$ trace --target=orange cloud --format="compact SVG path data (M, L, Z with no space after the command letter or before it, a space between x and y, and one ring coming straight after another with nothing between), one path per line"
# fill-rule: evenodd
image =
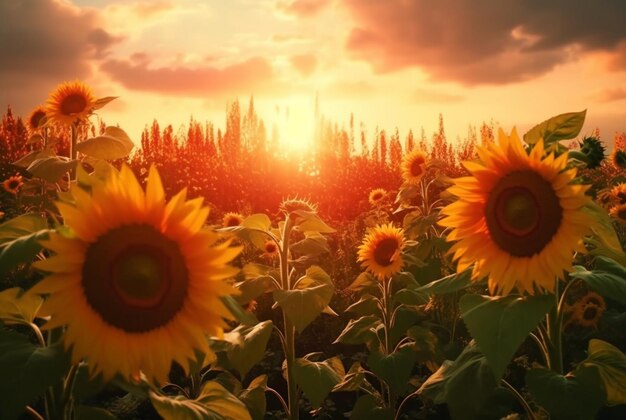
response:
M299 55L294 55L290 57L290 61L293 67L297 70L304 76L310 76L315 70L317 66L317 58L312 54L303 54Z
M276 4L276 8L280 11L288 15L296 16L301 18L313 16L322 11L326 6L330 4L330 0L294 0L292 1L278 1Z
M604 103L618 101L626 99L626 88L622 88L618 87L619 88L614 88L606 89L592 96L596 101Z

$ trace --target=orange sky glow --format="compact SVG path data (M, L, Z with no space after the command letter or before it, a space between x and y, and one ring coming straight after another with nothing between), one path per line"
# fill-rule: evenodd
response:
M609 143L616 131L626 131L626 2L618 1L557 0L549 2L436 1L418 0L235 0L231 1L7 0L0 2L0 106L12 105L17 115L24 115L44 100L58 83L79 78L91 85L97 97L120 96L99 112L106 124L119 124L138 142L142 128L156 118L162 126L172 124L175 129L193 119L212 121L223 128L227 103L237 97L245 108L251 95L267 127L279 126L282 141L300 148L312 139L316 94L322 115L346 127L353 112L356 128L362 122L370 137L377 127L391 131L398 127L403 138L410 128L418 135L423 127L428 138L437 129L439 113L443 114L448 139L465 138L469 127L492 121L509 131L515 124L521 132L556 114L587 109L587 122L581 134L589 134L597 126L603 139Z

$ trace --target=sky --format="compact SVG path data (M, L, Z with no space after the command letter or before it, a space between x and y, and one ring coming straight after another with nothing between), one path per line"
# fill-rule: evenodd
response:
M519 0L515 1L463 0L179 0L0 0L0 107L12 106L16 114L24 116L45 100L59 82L80 79L92 86L95 97L120 96L98 112L105 123L122 127L138 142L142 128L156 119L162 126L172 124L175 130L191 118L224 127L227 104L238 98L244 108L252 95L258 112L268 127L278 124L284 143L299 148L312 136L315 96L325 117L347 127L351 112L357 125L362 122L370 137L377 127L393 132L397 126L403 138L411 128L417 135L423 127L428 137L437 129L439 114L443 115L448 139L465 138L469 127L491 122L509 131L515 125L521 133L553 115L587 109L587 121L581 134L589 134L598 127L603 140L610 141L616 131L626 131L626 0Z

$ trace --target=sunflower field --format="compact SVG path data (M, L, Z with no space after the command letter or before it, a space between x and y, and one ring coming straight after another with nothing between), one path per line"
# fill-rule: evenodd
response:
M282 155L276 139L268 137L252 101L243 114L237 101L228 107L225 131L194 120L178 132L155 121L135 140L121 128L101 122L113 97L97 98L86 83L64 82L26 118L15 117L9 107L0 126L0 419L356 419L626 419L626 134L618 134L607 144L598 135L580 136L586 112L571 112L552 117L523 133L486 124L462 141L448 143L443 126L430 138L376 132L372 143L361 133L318 120L313 149L301 160Z

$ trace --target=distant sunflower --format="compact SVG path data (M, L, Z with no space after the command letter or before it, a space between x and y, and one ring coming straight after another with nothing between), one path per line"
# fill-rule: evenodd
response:
M593 220L580 210L591 200L585 193L589 186L569 184L577 174L575 169L566 170L568 156L566 152L557 158L552 154L545 156L543 141L539 141L528 155L525 151L515 129L509 137L500 129L499 143L488 144L477 149L482 163L465 162L464 167L473 175L456 179L448 191L460 199L441 210L445 217L438 223L453 230L447 236L447 241L457 241L450 250L458 262L457 270L461 272L474 263L473 280L477 281L487 276L490 293L506 295L516 288L521 292L533 294L538 290L554 291L556 278L562 278L564 272L571 269L573 251L585 252L582 238L588 231Z
M376 188L369 193L369 202L372 206L376 206L381 204L385 197L386 197L387 193L384 189L380 188Z
M417 185L426 172L427 156L424 152L418 149L414 149L405 156L401 165L403 179L408 183Z
M10 177L2 182L3 187L8 193L15 194L19 191L19 188L23 185L22 176L18 174L15 175Z
M279 249L277 245L273 240L269 239L264 243L263 248L264 252L263 256L267 258L276 258L279 254Z
M618 149L614 149L609 158L614 167L618 169L626 169L626 150Z
M610 208L609 213L609 215L615 219L618 222L623 225L626 225L626 204L619 204Z
M606 304L604 298L598 294L593 292L590 292L573 305L572 321L584 327L595 327L606 310Z
M227 264L240 252L240 248L229 247L229 241L218 243L219 235L201 228L210 210L202 205L202 199L186 200L185 189L167 202L158 172L154 167L150 169L145 194L129 167L123 166L120 172L113 171L106 182L96 182L90 194L75 186L71 191L76 204L61 202L56 204L72 234L52 233L44 245L57 255L36 263L36 267L51 274L31 289L33 293L49 294L43 309L51 318L46 327L67 326L64 336L65 348L71 349L73 364L86 359L92 375L102 373L106 381L118 373L129 379L141 370L151 379L160 382L166 379L173 360L188 368L195 358L195 350L203 351L209 361L214 358L205 338L205 334L221 336L226 325L223 319L231 316L219 297L234 293L235 289L226 280L238 271Z
M612 188L610 191L610 198L611 202L617 205L621 205L626 204L626 183L620 183Z
M90 115L93 110L95 104L95 100L91 88L78 80L73 82L66 82L58 86L51 94L47 102L46 111L49 119L63 125L70 125L78 119L84 119Z
M222 225L225 227L234 227L239 226L243 222L244 218L241 214L234 212L228 212L223 216Z
M43 105L39 105L32 110L27 120L27 124L30 131L34 132L39 130L46 119L46 109Z
M4 218L5 214L5 212L1 211L0 212L0 220Z
M280 211L287 215L291 214L297 211L303 211L311 213L317 213L317 206L309 201L304 199L294 198L289 198L282 201L279 207Z
M404 231L400 228L395 228L390 224L385 225L379 225L368 232L358 250L358 260L364 268L375 276L381 281L398 273L402 268L404 264L402 253L405 244Z

